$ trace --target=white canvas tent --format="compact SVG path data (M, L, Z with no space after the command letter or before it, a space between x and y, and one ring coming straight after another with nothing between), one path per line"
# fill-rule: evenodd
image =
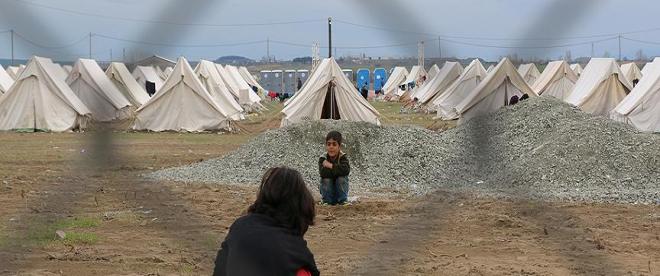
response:
M572 91L574 86L578 79L578 77L570 67L566 61L555 61L548 63L544 71L531 88L539 95L551 96L563 100L567 98Z
M163 84L163 80L158 76L158 74L153 67L149 66L137 66L133 71L132 75L140 85L143 89L147 90L146 81L154 83L156 92L162 88Z
M284 115L281 126L286 126L306 120L331 119L337 119L351 121L358 121L367 122L380 125L379 114L377 110L370 105L366 100L357 93L351 81L343 74L341 69L334 58L325 58L309 78L308 84L297 93L296 97L292 98L282 111Z
M167 75L160 67L156 66L154 66L156 72L160 78L164 81L166 80L168 76Z
M24 73L6 93L0 97L0 130L13 130L20 129L43 130L57 132L62 132L77 129L84 129L92 114L89 110L62 79L58 78L54 72L53 64L48 58L32 57L28 63Z
M196 132L208 130L218 130L230 128L229 114L224 113L197 77L184 57L180 57L171 75L163 86L148 102L138 109L133 129L139 130L162 131L185 131Z
M531 97L538 96L529 86L516 69L509 59L503 58L500 62L486 78L473 90L467 95L463 101L456 106L455 111L460 116L458 124L460 124L474 117L493 112L509 104L510 100L513 96L521 97L525 94Z
M252 109L260 109L264 107L260 104L261 100L262 100L245 81L236 67L230 65L226 65L225 70L238 89L239 97L239 103L249 106Z
M65 65L61 67L66 71L67 75L72 71L72 66L70 65Z
M14 82L14 80L5 70L1 65L0 67L0 95L8 91L11 86Z
M412 99L412 94L414 94L424 83L422 78L427 77L427 82L428 80L427 73L423 67L419 66L413 66L405 81L399 85L405 85L405 90L401 90L397 91L397 95L400 101L408 101ZM410 84L414 84L414 88L410 88Z
M540 73L538 69L534 63L530 63L528 64L521 64L519 67L518 71L520 74L522 76L529 86L532 86L536 81L540 75Z
M644 66L641 70L641 72L642 76L646 75L648 71L651 68L647 65L649 65L653 62L649 62L644 65Z
M172 67L168 67L163 71L166 77L164 78L167 79L173 71L173 68Z
M578 77L582 74L583 70L582 66L580 64L576 63L574 65L573 63L570 67L573 71Z
M576 84L573 90L566 100L566 102L578 107L584 111L595 115L606 116L623 100L632 88L632 84L628 80L623 74L615 60L611 58L592 58L588 65L585 67L582 75Z
M492 72L492 70L496 67L494 65L490 65L487 69L486 72L488 73Z
M440 71L440 67L436 64L435 64L426 72L428 72L428 76L427 77L429 80L435 78Z
M259 96L255 94L247 84L242 85L235 80L234 74L227 69L230 67L224 67L219 64L215 64L216 69L224 82L226 86L229 91L239 103L243 109L247 112L254 112L264 107L261 105Z
M54 63L55 67L55 72L62 80L66 80L69 74L60 64Z
M201 60L198 64L194 71L197 76L206 89L211 95L218 105L224 112L225 114L229 114L229 118L236 121L244 119L243 113L243 109L228 90L213 63L206 60Z
M99 66L94 60L86 59L79 59L74 65L73 69L66 81L72 90L81 101L90 109L94 120L103 122L115 120L120 120L132 117L132 112L136 109L131 104L115 85L105 74Z
M481 63L478 59L474 59L465 69L459 78L441 95L433 101L432 105L436 108L438 113L437 117L446 120L451 120L458 119L459 115L455 112L455 108L471 91L477 87L482 80L486 78L487 74L486 71Z
M221 64L214 64L218 73L225 84L225 85L229 91L240 104L242 102L239 100L240 96L239 90L238 86L234 83L233 79L226 70ZM249 99L243 99L243 102L249 102Z
M20 70L18 66L9 66L6 71L14 80L18 79L19 72Z
M459 63L455 62L446 62L440 71L435 75L437 76L433 78L420 88L412 97L418 99L418 103L423 105L428 103L441 94L450 86L456 81L463 71L463 67Z
M643 75L638 66L633 62L622 65L620 68L624 75L633 85L634 86L641 80Z
M405 67L395 67L383 88L383 92L385 96L389 96L390 97L394 96L399 89L399 85L407 78L408 72Z
M629 95L624 98L622 102L614 108L610 115L612 119L630 124L642 131L649 132L660 132L660 58L656 58L653 63L645 64L646 74L630 93Z
M116 62L112 62L105 72L106 76L112 81L122 94L132 105L136 107L140 107L148 101L150 97L146 92L132 76L126 66L122 63Z
M247 69L246 67L239 67L238 69L240 74L247 83L251 86L256 86L261 95L265 95L266 94L266 90L257 82Z

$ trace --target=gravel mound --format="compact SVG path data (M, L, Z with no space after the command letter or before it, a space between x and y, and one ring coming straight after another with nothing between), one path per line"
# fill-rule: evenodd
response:
M331 130L339 130L344 136L344 149L351 162L350 186L354 193L396 193L425 194L438 189L469 192L482 196L559 201L611 202L645 204L660 204L660 135L639 133L629 126L583 113L559 101L541 96L489 115L476 118L454 129L441 133L410 126L378 127L370 124L330 121L310 121L289 127L266 132L224 157L182 167L167 169L149 174L151 178L177 181L257 185L264 171L269 167L283 165L298 169L312 188L316 188L318 181L317 159L324 151L324 136Z

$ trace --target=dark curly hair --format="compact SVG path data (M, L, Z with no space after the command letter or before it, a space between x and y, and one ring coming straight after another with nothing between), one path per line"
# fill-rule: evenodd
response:
M341 146L343 138L341 133L337 131L330 131L326 136L326 142L331 139L334 140Z
M263 176L255 202L248 209L248 213L252 213L263 214L271 217L278 221L281 225L292 230L295 235L304 236L310 225L314 225L315 211L315 204L314 199L307 187L300 173L293 169L286 167L276 167L268 170Z

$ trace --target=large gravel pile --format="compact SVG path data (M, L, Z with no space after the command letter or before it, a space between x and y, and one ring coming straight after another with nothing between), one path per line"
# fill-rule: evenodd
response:
M639 133L628 126L582 113L561 102L547 98L536 98L471 121L448 132L438 133L414 127L378 127L369 124L328 121L307 122L291 127L269 131L257 137L225 157L183 167L167 169L150 174L152 178L192 182L247 184L256 185L267 168L279 165L285 165L300 170L312 188L316 188L318 181L317 159L324 151L324 137L329 130L338 130L344 134L344 150L350 158L352 170L350 180L351 190L360 193L378 193L389 192L423 194L439 189L473 192L477 195L548 200L566 200L654 204L660 202L660 135Z

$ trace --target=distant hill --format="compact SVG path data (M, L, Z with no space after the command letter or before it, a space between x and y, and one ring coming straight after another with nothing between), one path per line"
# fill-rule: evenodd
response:
M312 64L313 58L311 57L297 57L299 58L295 58L291 61L294 63Z
M215 60L216 63L225 64L242 65L251 64L255 63L255 61L251 59L245 57L239 56L224 56Z
M11 65L11 59L0 59L0 64L4 67L2 68L6 68ZM26 63L30 60L22 59L16 59L15 58L14 63L16 66L21 64L23 65L28 64ZM74 63L70 61L53 61L61 65L71 65Z
M5 68L6 68L11 65L11 59L0 59L0 64ZM15 61L14 59L14 64L17 65L22 64L26 64L27 62L27 60L22 60L16 59Z

